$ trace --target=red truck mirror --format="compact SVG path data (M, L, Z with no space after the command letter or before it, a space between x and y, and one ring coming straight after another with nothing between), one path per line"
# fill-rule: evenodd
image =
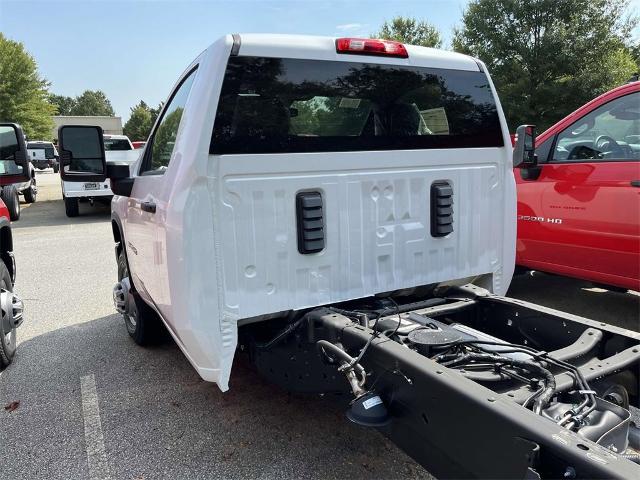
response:
M16 183L20 183L29 181L29 170L28 165L29 161L27 151L24 135L20 126L14 123L0 123L0 185L6 185Z
M518 168L524 168L535 167L537 164L537 157L535 153L535 125L522 125L517 128L516 133L515 145L513 152L513 167Z
M107 175L106 160L102 128L98 126L70 125L60 126L58 131L60 166L61 178L66 181L85 182L99 182L104 181Z

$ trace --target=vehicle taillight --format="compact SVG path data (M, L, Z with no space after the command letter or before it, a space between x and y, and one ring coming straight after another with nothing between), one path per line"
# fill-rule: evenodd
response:
M368 55L376 55L403 58L408 58L408 53L405 47L402 43L394 41L374 39L350 38L340 38L336 40L336 49L337 53Z

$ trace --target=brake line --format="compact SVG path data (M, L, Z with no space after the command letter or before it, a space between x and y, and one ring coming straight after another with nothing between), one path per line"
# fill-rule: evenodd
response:
M484 341L457 341L451 343L451 347L463 345L472 345L481 350L487 352L480 346L482 345L511 347L514 352L526 353L536 359L542 359L550 363L565 369L572 373L575 379L574 381L579 385L579 393L585 396L585 400L576 408L570 411L572 417L579 422L596 408L596 404L594 392L589 387L586 381L577 367L566 362L549 356L546 352L541 352L529 347L515 344ZM588 404L589 406L585 412L581 412ZM495 355L494 351L489 355Z

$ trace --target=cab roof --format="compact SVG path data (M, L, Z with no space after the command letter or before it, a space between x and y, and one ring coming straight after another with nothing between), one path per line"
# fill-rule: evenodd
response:
M341 37L331 37L300 35L246 33L242 34L227 35L227 41L233 42L234 48L239 56L275 57L326 60L333 61L362 62L384 64L391 64L474 71L479 71L483 70L482 63L473 57L450 51L405 44L409 58L399 58L364 54L340 53L336 52L336 40Z
M120 139L129 140L128 136L124 135L112 134L105 134L102 136L106 139Z

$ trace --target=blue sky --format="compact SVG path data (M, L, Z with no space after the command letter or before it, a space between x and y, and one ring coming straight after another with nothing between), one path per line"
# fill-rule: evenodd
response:
M424 19L437 26L448 42L453 27L459 23L466 0L390 0L292 1L220 0L198 1L184 0L160 1L22 0L0 0L0 31L11 39L22 42L38 63L41 74L51 82L51 92L74 97L87 89L102 89L111 100L117 115L128 118L129 108L142 99L152 106L165 99L173 82L194 57L221 35L236 32L264 32L354 36L367 36L376 30L384 21L398 15L407 15ZM640 6L640 0L633 0L634 7Z
M165 99L174 81L192 59L220 36L226 33L243 32L302 33L322 35L368 35L377 29L383 21L399 14L421 17L438 26L447 36L460 17L466 1L459 0L415 1L374 0L362 1L251 1L247 0L173 1L26 1L0 0L0 31L11 39L22 42L38 63L41 74L51 82L51 92L74 97L86 89L102 89L110 99L118 116L129 117L129 108L142 99L152 106Z

